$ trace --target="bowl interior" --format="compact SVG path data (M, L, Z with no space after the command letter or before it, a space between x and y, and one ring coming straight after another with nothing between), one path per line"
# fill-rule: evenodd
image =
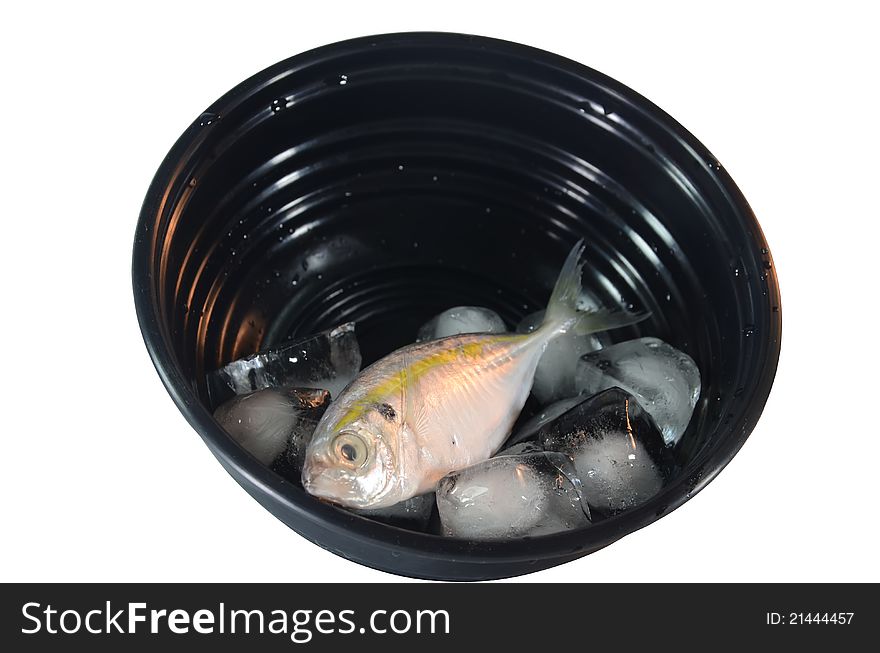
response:
M474 304L495 309L512 328L524 315L544 307L564 256L579 237L588 243L584 284L603 304L651 311L649 321L611 333L613 341L652 334L693 356L702 373L702 396L677 452L686 488L675 482L649 504L635 528L683 500L726 463L746 437L766 399L778 354L779 302L768 248L744 200L717 161L676 123L638 95L596 72L546 53L504 42L453 35L391 35L341 43L280 63L234 89L194 122L160 169L144 207L135 248L135 284L146 339L172 392L199 425L210 423L204 373L259 348L354 320L366 364L413 340L419 324L453 305ZM285 489L294 503L309 500L291 485ZM214 440L224 434L196 426ZM243 455L240 465L258 464Z

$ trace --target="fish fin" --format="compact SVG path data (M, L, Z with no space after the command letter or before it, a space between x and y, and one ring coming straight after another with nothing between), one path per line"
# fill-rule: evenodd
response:
M583 254L585 249L584 240L579 240L570 252L563 265L551 295L540 330L553 335L572 332L578 335L586 335L597 332L632 325L649 317L650 312L631 313L621 310L610 310L604 309L588 311L578 311L577 303L581 293L581 278L584 265Z
M649 318L651 314L649 311L631 312L623 310L601 309L597 310L578 312L578 321L572 329L579 335L584 335L633 325Z
M413 372L407 360L406 353L402 357L402 365L400 373L401 405L402 412L401 423L407 425L414 434L423 434L427 425L426 413L422 404L418 403L417 399L421 396L418 389L419 383L418 375Z

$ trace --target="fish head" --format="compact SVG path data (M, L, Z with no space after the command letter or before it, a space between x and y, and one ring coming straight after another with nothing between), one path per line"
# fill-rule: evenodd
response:
M303 487L311 494L349 508L361 509L387 506L396 503L399 487L394 442L397 433L369 412L361 417L343 423L333 419L321 420L306 451L302 475Z

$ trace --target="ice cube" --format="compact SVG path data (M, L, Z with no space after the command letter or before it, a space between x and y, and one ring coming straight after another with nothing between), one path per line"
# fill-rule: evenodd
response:
M319 388L329 391L332 398L336 398L360 370L361 356L354 330L355 323L347 323L333 329L300 340L284 343L232 362L209 375L208 386L212 402L216 405L231 396L245 394L266 388L283 387Z
M657 338L641 338L619 343L582 357L578 363L576 382L578 389L585 394L593 394L611 387L620 387L635 396L643 408L650 414L661 431L667 444L672 445L678 441L688 425L700 394L700 373L692 358Z
M575 376L579 358L583 355L601 348L608 338L595 333L584 337L571 333L560 335L549 343L538 364L531 393L543 405L579 394L575 383ZM544 310L525 317L516 329L518 333L530 333L540 326L544 317Z
M450 536L474 540L497 539L548 534L590 525L587 509L582 503L572 464L567 456L557 453L529 453L514 455L500 455L463 470L449 474L440 481L437 492L437 501L443 534Z
M233 439L265 465L269 465L285 452L301 460L304 450L321 415L329 403L329 393L325 390L292 388L260 390L247 395L237 396L218 407L214 413L214 417Z
M544 451L543 447L536 442L532 441L530 442L520 442L512 445L498 452L496 456L528 454L533 453L539 453Z
M510 447L528 440L537 434L542 426L552 421L569 410L576 405L586 400L588 397L584 395L578 395L554 403L548 406L530 418L517 428L504 445Z
M578 403L556 419L541 426L538 433L539 442L547 451L556 451L570 456L581 484L583 497L595 518L604 518L638 505L656 494L674 471L674 462L670 451L653 421L633 396L618 388L612 388Z
M386 508L372 509L361 509L351 510L356 514L389 524L406 528L423 531L427 528L435 502L435 496L433 492L416 496Z
M419 329L417 340L419 342L437 339L449 336L467 333L500 333L506 331L506 326L498 314L488 308L473 306L459 306L447 310L434 317Z

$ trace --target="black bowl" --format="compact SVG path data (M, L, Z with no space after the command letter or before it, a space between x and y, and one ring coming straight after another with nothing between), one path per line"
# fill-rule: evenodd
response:
M410 33L361 38L326 46L285 60L235 87L195 120L169 152L149 188L138 223L133 256L133 280L138 318L149 353L173 400L229 473L277 518L322 547L368 566L411 576L458 580L506 577L549 567L594 552L681 505L717 474L742 446L763 409L775 374L780 346L780 299L766 242L744 197L709 151L669 116L630 89L582 65L547 52L499 40L454 34ZM263 346L355 319L366 364L413 340L419 323L455 304L491 306L510 324L544 305L564 256L579 237L587 240L589 263L583 282L605 303L651 310L651 320L611 334L617 340L648 334L661 337L695 358L703 378L702 398L676 453L683 470L660 494L639 507L587 529L531 539L475 543L404 530L365 519L317 501L251 458L214 421L207 403L205 372Z

